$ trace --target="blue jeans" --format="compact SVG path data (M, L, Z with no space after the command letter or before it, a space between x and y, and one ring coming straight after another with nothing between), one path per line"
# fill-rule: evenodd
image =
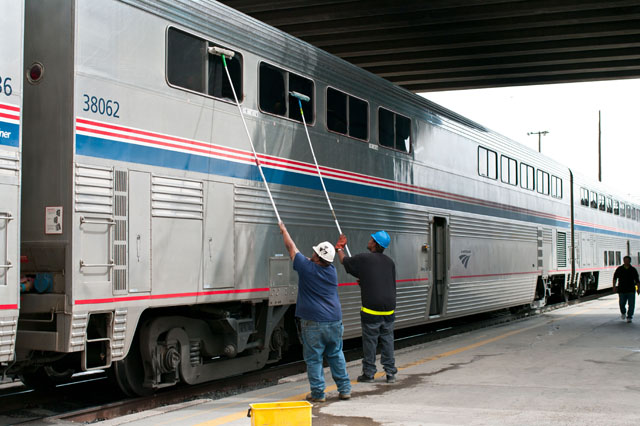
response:
M630 292L628 293L619 293L619 301L620 311L622 315L627 314L627 319L632 319L633 317L635 305L635 300L636 296L635 292ZM627 312L626 305L628 301L628 310Z
M394 349L394 321L385 321L382 317L380 320L375 322L367 322L361 321L363 349L363 374L369 377L373 377L376 372L376 352L379 341L381 349L381 363L387 375L394 375L398 372L395 366Z
M303 353L307 368L308 379L310 383L311 393L314 398L324 398L325 382L323 368L323 356L327 359L333 379L336 384L340 394L351 394L351 383L346 368L346 363L343 352L343 337L344 328L341 321L325 322L318 322L300 319Z

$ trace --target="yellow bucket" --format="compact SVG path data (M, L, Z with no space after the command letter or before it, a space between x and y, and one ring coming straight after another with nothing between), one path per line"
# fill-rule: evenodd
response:
M247 417L251 417L251 426L311 426L312 422L312 413L311 415L312 404L306 401L293 401L289 402L261 403L251 404Z

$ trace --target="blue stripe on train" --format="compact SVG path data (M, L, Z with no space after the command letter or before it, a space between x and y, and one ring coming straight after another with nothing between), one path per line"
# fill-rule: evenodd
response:
M262 181L257 166L244 164L225 160L137 145L77 134L76 139L76 154L115 160L225 176L256 181ZM458 211L516 220L520 220L545 225L570 228L567 222L499 209L417 194L325 178L325 184L328 191L348 195L392 201ZM318 177L299 173L272 169L265 167L263 171L268 182L306 188L321 191L322 189ZM576 225L576 229L623 237L636 237L629 234Z
M15 147L19 147L19 136L20 126L17 124L9 123L0 121L0 145Z

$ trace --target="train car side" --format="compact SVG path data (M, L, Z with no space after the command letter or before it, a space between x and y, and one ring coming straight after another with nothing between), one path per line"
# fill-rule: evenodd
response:
M22 71L23 31L23 1L3 2L0 6L0 366L14 359L19 303L20 279L19 266L20 195L21 163L20 151L21 147Z
M241 105L281 216L300 249L307 254L312 244L337 237L295 104L288 99L288 90L296 89L312 98L305 111L312 141L336 210L353 252L363 251L371 231L385 227L393 236L388 254L396 261L398 273L398 328L535 302L542 305L552 292L564 294L574 280L569 256L572 227L572 178L569 170L478 125L278 31L216 3L177 1L160 10L156 2L141 0L86 2L67 0L58 4L28 5L24 63L42 62L51 69L39 84L25 87L25 167L22 238L23 272L49 274L53 288L46 294L24 294L18 334L18 360L13 372L33 381L62 377L76 371L110 368L122 388L130 394L146 393L182 381L191 384L257 368L279 359L295 335L291 306L296 302L296 281L225 77L219 56L205 54L208 47L217 46L236 52L229 68L241 98ZM360 300L357 284L338 265L345 337L358 336ZM341 102L360 116L338 112ZM346 117L359 125L339 122Z

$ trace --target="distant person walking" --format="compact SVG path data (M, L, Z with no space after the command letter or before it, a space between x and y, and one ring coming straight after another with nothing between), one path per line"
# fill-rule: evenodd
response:
M344 254L344 248L347 242L347 237L343 233L336 244L336 248L340 261L344 266L347 272L357 278L361 289L361 319L363 350L362 374L357 378L358 382L372 383L376 372L376 351L379 342L381 349L381 362L386 374L386 381L393 384L396 380L397 367L395 367L394 348L394 328L396 301L396 271L394 261L383 253L390 243L390 237L388 233L382 230L372 234L367 246L368 252L349 257Z
M279 223L286 248L293 262L293 269L297 271L299 277L298 292L295 316L299 319L304 358L307 366L307 373L311 390L306 399L313 402L326 402L323 366L323 356L327 359L333 378L337 386L340 399L346 400L351 398L351 385L343 352L343 331L341 306L338 296L338 282L336 268L332 265L335 255L334 245L325 241L313 247L314 253L310 259L301 254L289 234L284 224Z
M633 317L635 305L636 292L640 293L640 287L636 287L640 282L638 272L631 264L631 257L626 255L623 259L623 265L619 266L616 270L613 277L613 291L618 293L619 297L619 303L621 315L621 319L624 320L626 314L626 322L631 324ZM618 286L616 288L616 281L618 282ZM628 310L626 307L628 303Z

